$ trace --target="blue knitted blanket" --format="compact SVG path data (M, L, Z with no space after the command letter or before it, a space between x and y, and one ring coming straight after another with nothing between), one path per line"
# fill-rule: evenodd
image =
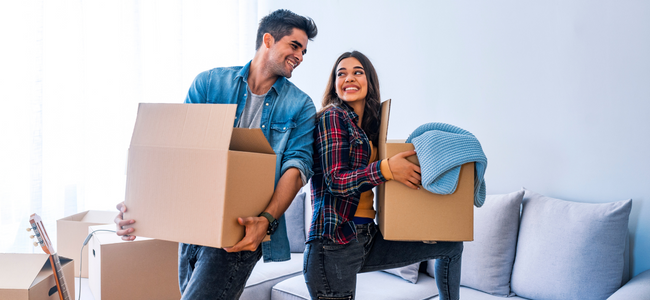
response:
M485 183L483 178L487 164L487 159L479 142L473 134L455 126L443 123L429 123L420 126L410 135L406 142L414 144L420 164L422 180L422 185L426 190L438 194L451 194L456 190L461 166L466 163L475 162L475 192L474 203L475 207L481 207L485 200L486 192Z

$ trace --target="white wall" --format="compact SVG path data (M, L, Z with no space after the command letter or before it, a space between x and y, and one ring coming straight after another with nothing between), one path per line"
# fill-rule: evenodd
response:
M319 29L318 37L309 44L305 61L294 73L293 82L310 95L318 105L334 60L343 52L355 49L365 53L373 62L379 74L383 99L393 98L389 138L406 138L418 125L429 122L445 122L467 129L479 138L489 161L486 177L488 194L507 193L524 187L548 196L575 201L601 203L633 198L633 207L629 225L633 255L633 276L650 268L650 160L650 54L650 1L322 1L268 0L268 9L286 8L315 19Z

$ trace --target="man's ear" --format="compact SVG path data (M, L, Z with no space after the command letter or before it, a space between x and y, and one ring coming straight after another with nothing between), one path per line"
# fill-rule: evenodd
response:
M263 43L266 48L270 48L275 42L273 36L269 33L265 33L263 36Z

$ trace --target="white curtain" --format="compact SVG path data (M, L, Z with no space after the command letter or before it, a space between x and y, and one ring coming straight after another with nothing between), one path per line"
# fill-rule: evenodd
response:
M269 12L265 2L252 0L186 1L176 0L158 1L29 0L25 1L3 1L0 5L0 185L0 252L41 252L33 247L26 231L30 214L37 213L42 217L50 239L56 244L56 219L90 209L115 210L115 205L124 199L126 159L138 102L182 102L192 80L199 72L219 66L243 65L254 56L255 35L259 19Z

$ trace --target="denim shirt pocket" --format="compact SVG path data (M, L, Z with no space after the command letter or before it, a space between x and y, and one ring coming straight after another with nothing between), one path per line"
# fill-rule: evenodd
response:
M276 130L280 132L286 132L296 127L296 123L292 120L288 120L290 121L282 122L275 122L271 124L271 128L272 130Z
M284 122L273 122L270 127L271 131L270 130L271 137L274 142L273 148L276 154L281 154L283 153L289 138L289 136L294 128L296 127L296 123L292 120L289 120Z

